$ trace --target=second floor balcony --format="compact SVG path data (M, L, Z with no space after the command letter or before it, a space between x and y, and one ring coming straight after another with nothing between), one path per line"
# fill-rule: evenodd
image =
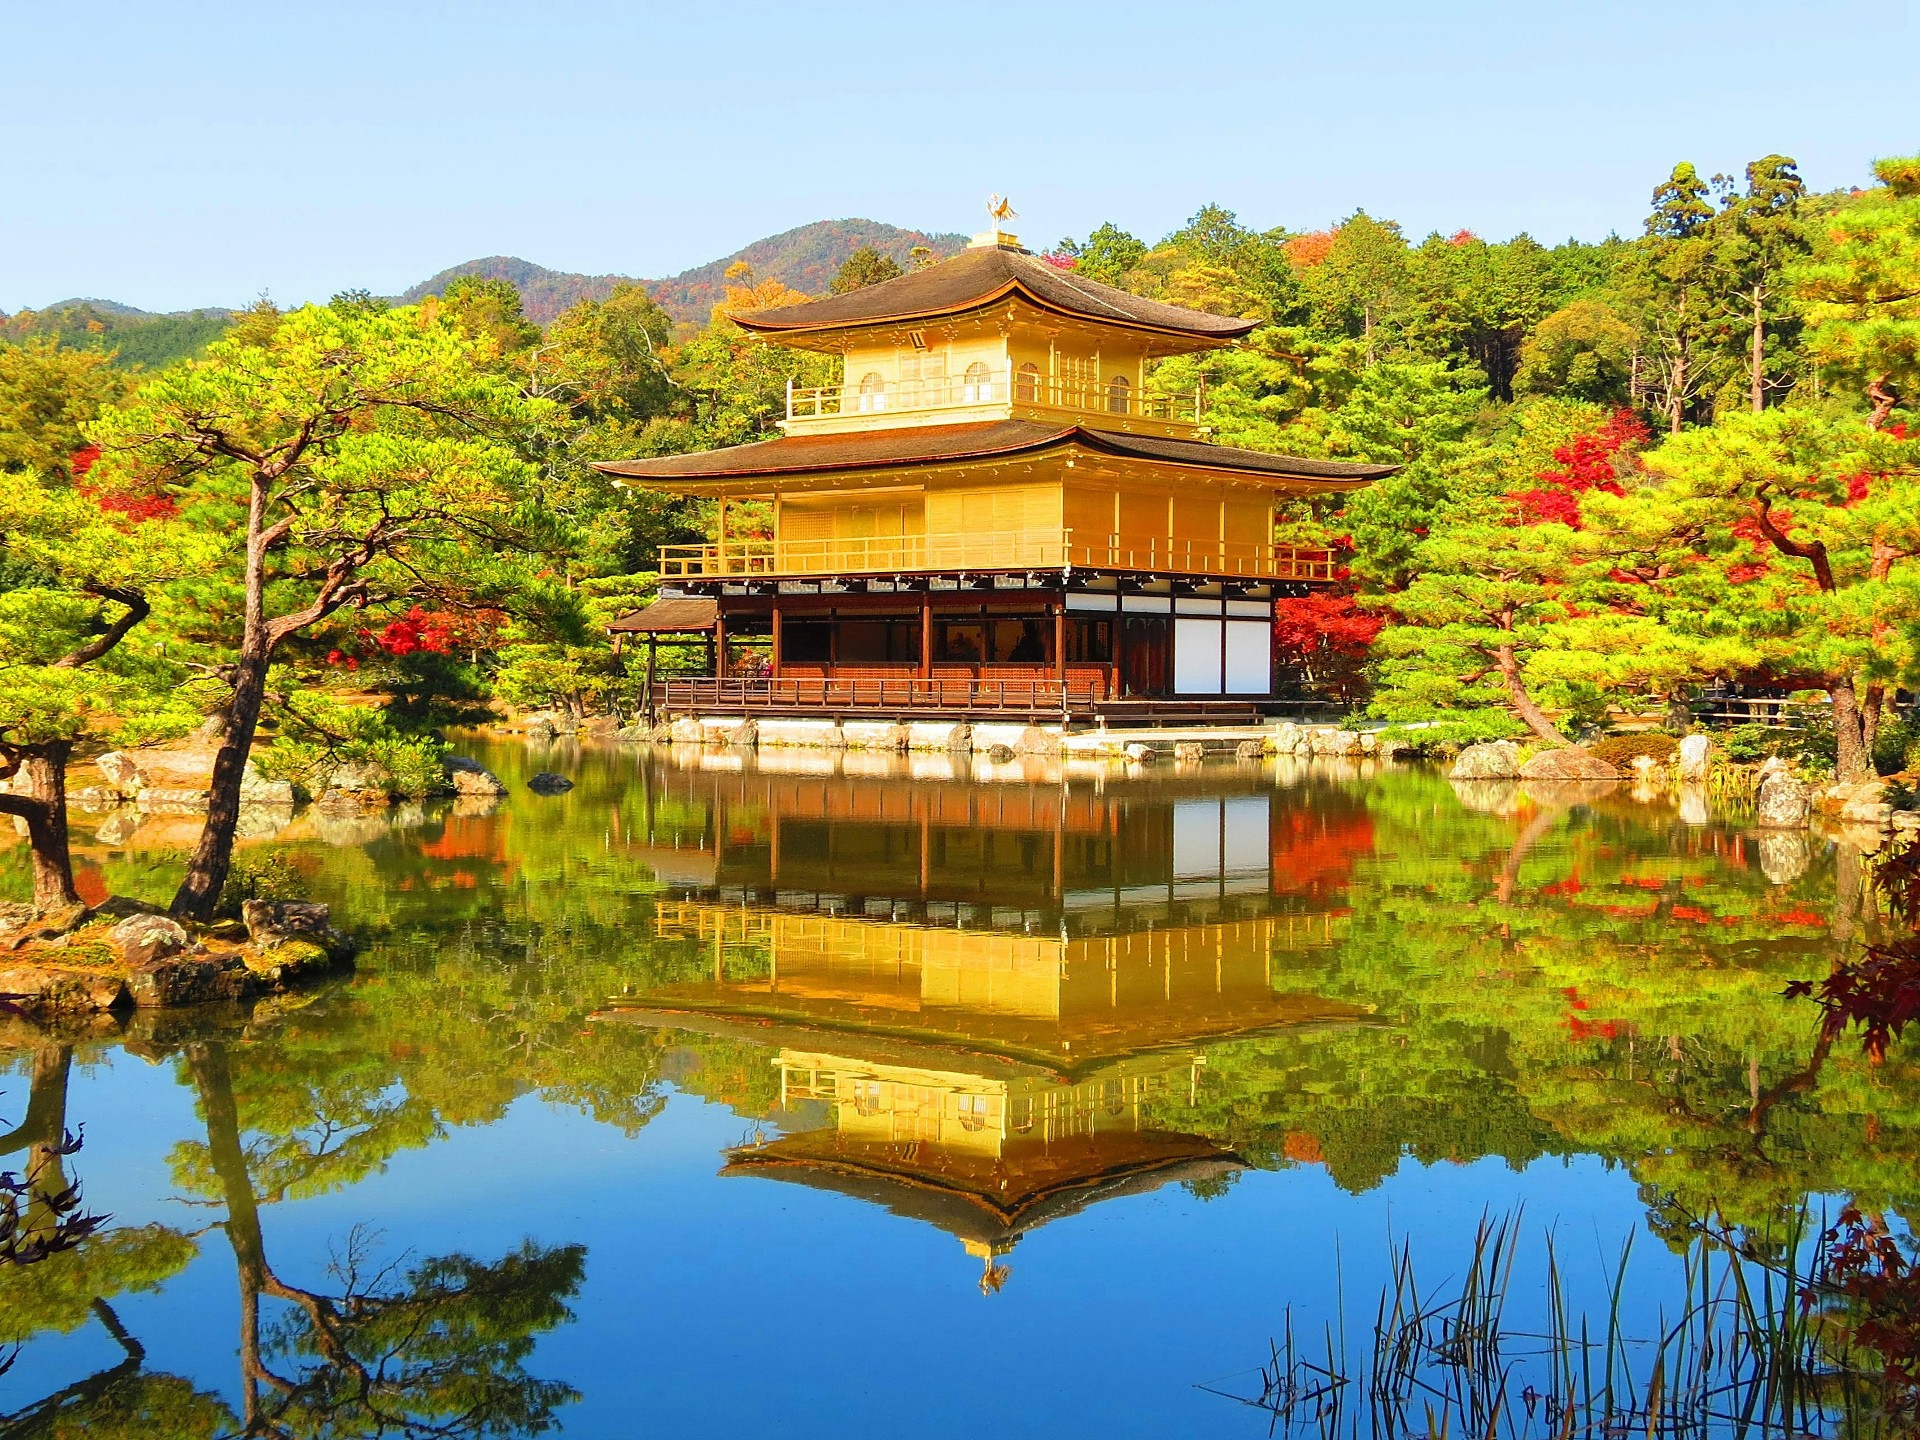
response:
M1175 395L1151 392L1119 376L1107 378L1049 376L1034 365L998 370L977 363L962 374L899 382L870 374L865 380L819 387L787 387L785 429L791 434L968 420L1013 418L1070 419L1090 426L1134 433L1190 438L1203 434L1204 392Z
M1227 579L1326 582L1336 578L1337 562L1329 552L1254 541L1121 536L1064 529L903 535L806 540L729 538L722 544L661 546L662 579L826 579L848 576L1006 572L1025 570L1082 570Z

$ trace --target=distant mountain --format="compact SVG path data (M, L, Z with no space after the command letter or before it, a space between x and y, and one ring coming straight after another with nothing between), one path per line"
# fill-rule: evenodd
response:
M713 305L723 298L726 271L739 260L748 263L759 280L776 279L804 293L823 294L843 262L856 250L866 245L904 264L913 247L924 245L943 258L962 248L965 236L910 230L862 218L816 222L759 240L731 254L662 280L554 271L517 257L493 256L458 264L409 289L399 299L410 303L441 290L454 279L469 275L508 280L519 290L527 317L544 326L570 305L589 299L604 299L620 283L642 284L675 319L704 325Z

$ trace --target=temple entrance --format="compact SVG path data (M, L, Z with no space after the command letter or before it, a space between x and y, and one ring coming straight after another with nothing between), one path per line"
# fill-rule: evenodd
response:
M1122 694L1131 697L1160 698L1171 694L1170 627L1167 617L1155 615L1126 615L1123 620L1121 678Z

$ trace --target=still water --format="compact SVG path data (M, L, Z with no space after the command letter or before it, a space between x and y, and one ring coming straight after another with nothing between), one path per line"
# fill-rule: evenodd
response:
M1811 1015L1778 992L1853 947L1865 916L1858 856L1805 838L1767 838L1621 790L1546 802L1504 785L1456 787L1431 772L1279 763L1123 774L801 754L749 757L472 744L513 787L504 804L442 803L364 819L305 815L244 853L281 856L370 943L352 980L245 1012L145 1016L54 1035L5 1021L0 1165L22 1170L64 1126L85 1138L61 1171L111 1223L69 1253L0 1272L0 1431L106 1435L401 1434L1052 1436L1264 1435L1273 1417L1239 1404L1285 1324L1319 1338L1372 1313L1397 1247L1437 1281L1463 1266L1482 1215L1515 1219L1518 1294L1538 1289L1546 1231L1576 1295L1597 1300L1633 1236L1631 1313L1649 1327L1681 1275L1669 1239L1697 1216L1762 1228L1810 1196L1911 1214L1920 1089L1906 1050L1871 1068L1847 1048L1804 1084ZM164 898L191 824L104 816L80 823L86 885ZM521 783L538 768L569 773L577 788L544 798ZM0 851L7 888L22 888L18 851Z

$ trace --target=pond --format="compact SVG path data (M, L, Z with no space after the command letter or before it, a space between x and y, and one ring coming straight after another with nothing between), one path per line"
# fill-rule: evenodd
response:
M69 1252L0 1271L0 1427L10 1434L328 1434L1263 1436L1280 1420L1253 1406L1289 1335L1337 1370L1408 1262L1426 1288L1458 1283L1491 1233L1510 1248L1514 1313L1556 1294L1627 1336L1656 1335L1688 1293L1687 1230L1700 1220L1783 1237L1802 1202L1912 1214L1920 1087L1906 1049L1872 1066L1848 1043L1810 1070L1811 1009L1779 992L1853 949L1868 918L1860 857L1816 839L1770 836L1624 788L1543 799L1502 783L1456 787L1432 771L1289 761L1121 771L797 752L750 755L471 742L512 794L340 818L310 813L246 843L371 938L352 980L243 1011L150 1015L52 1034L5 1022L1 1167L49 1164L106 1223ZM80 819L85 883L164 899L188 825ZM539 768L578 782L559 797L526 791ZM23 886L19 850L0 851L8 889Z

